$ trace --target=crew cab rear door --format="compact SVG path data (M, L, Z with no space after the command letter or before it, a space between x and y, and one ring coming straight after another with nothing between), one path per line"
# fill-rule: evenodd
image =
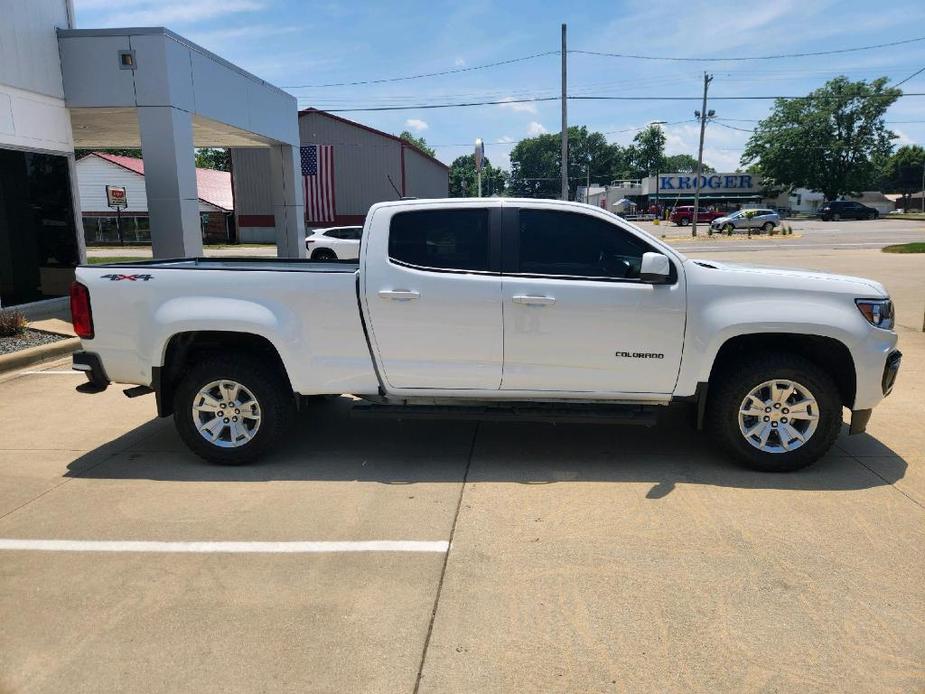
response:
M501 380L503 345L500 263L500 202L451 205L443 203L384 206L372 213L361 254L363 288L370 341L383 379L393 389L449 389L498 390Z
M521 203L504 209L503 247L504 363L502 390L584 392L618 394L648 393L667 394L673 391L680 366L686 315L685 287L681 265L671 255L672 283L657 285L645 283L638 278L643 252L662 251L606 215L547 205Z

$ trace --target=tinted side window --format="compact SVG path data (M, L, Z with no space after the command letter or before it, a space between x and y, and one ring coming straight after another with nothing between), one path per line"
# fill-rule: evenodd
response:
M348 230L348 234L347 238L353 240L360 240L362 236L362 228L363 227L359 228Z
M487 209L456 209L454 210L412 211L397 214L392 218L389 235L389 257L396 261L426 268L487 271L489 267L489 215Z
M642 254L652 249L644 242L613 224L588 215L559 211L521 209L520 214L519 243L519 272L531 274L632 279L639 278Z

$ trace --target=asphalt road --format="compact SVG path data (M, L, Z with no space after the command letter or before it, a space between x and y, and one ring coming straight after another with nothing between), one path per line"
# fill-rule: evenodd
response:
M169 421L155 419L152 396L128 400L114 387L93 397L73 391L82 378L62 362L0 378L0 692L509 692L924 691L925 685L925 439L921 394L925 387L925 335L919 331L925 293L925 255L898 256L852 249L814 253L812 266L883 280L897 301L903 365L895 391L875 412L867 435L839 438L833 451L813 468L787 475L759 474L733 466L690 426L685 411L668 411L655 428L354 420L346 397L322 402L304 413L280 450L258 465L238 468L208 466L186 451ZM804 251L762 253L762 262L791 265Z
M885 218L871 221L857 221L823 222L819 220L784 220L793 230L793 236L753 236L750 240L745 233L737 233L732 238L722 235L706 236L706 228L698 228L700 239L690 239L690 227L684 228L671 225L645 223L638 225L657 237L664 236L678 249L685 253L708 251L760 251L795 248L800 249L846 249L881 248L888 245L920 241L925 241L925 221L911 220L893 220Z

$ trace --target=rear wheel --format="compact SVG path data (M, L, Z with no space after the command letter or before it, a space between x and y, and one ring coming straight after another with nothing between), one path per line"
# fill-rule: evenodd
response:
M211 462L230 465L245 464L264 454L280 440L293 415L294 403L290 386L277 371L247 356L231 355L208 358L192 367L176 387L174 403L174 420L180 436L193 452Z
M829 374L813 363L797 355L765 354L750 358L721 373L708 402L708 423L717 442L742 464L761 471L792 471L808 466L823 456L832 446L841 426L841 403L837 387Z
M879 215L880 214L876 211L872 211L869 216L869 220L874 220L878 219Z
M337 255L333 250L329 249L318 249L314 251L311 257L312 260L321 261L328 261L337 260Z
M684 227L690 224L690 219L686 217L682 217L679 221L680 226Z
M762 227L763 231L769 235L774 228L774 224L771 222L766 222Z
M831 216L832 221L840 221L841 217L840 214L836 213Z

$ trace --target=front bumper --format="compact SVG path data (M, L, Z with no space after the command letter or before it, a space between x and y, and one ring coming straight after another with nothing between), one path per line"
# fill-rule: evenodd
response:
M894 350L887 357L881 382L881 386L884 397L890 394L895 383L901 363L902 353L898 350Z
M103 391L107 388L110 382L99 356L95 352L77 351L72 356L72 368L85 373L88 379L87 383L82 384L77 387L78 391L86 393L94 393Z
M895 349L890 352L886 358L881 380L881 389L884 398L890 394L895 383L901 363L902 354L899 350ZM849 435L864 433L872 414L872 408L852 410L852 414L849 429Z

